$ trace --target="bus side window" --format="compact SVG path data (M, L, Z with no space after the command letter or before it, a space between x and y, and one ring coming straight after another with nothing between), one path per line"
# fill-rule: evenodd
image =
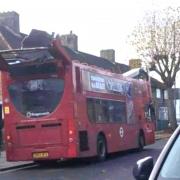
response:
M108 122L109 120L109 115L108 102L107 100L102 100L102 104L101 105L102 107L103 119L104 122Z
M75 67L76 81L76 92L81 93L81 79L80 68L79 67Z
M109 122L113 122L114 116L113 118L114 114L114 106L112 102L110 100L108 108L109 112Z
M97 99L91 98L87 98L87 105L88 117L91 122L101 123L112 122L123 122L123 123L127 121L126 114L126 107L125 102L116 101L108 100Z
M90 98L88 98L87 101L87 107L88 117L91 122L95 122L96 120L95 116L95 112L94 99Z
M114 116L114 120L113 118L114 122L122 122L124 122L122 123L126 122L126 109L125 102L114 101L113 103L114 105L114 114L113 112Z
M88 98L87 101L87 105L88 117L91 122L101 123L108 122L109 120L109 112L108 105L109 105L107 100L96 99L92 98Z
M102 104L102 100L98 99L96 99L95 102L95 108L96 122L99 123L103 122L104 120L103 108Z

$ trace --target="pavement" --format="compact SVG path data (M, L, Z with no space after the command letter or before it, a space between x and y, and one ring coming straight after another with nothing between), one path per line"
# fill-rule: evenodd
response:
M6 155L5 151L1 151L0 154L0 172L3 171L14 169L18 168L22 168L27 166L35 164L31 161L27 161L23 162L25 161L15 162L8 162L6 159Z
M162 130L160 131L156 131L155 134L155 139L158 140L166 138L168 138L172 135L172 131L168 130Z
M6 155L5 151L0 151L0 172L10 170L19 168L23 168L27 166L29 166L35 164L31 161L27 161L23 162L25 161L15 162L8 162L6 159ZM172 133L167 131L157 131L155 134L155 139L158 140L166 138L169 138L170 137Z

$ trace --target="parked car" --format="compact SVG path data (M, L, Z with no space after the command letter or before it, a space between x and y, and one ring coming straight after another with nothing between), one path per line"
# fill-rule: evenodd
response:
M154 166L153 163L153 158L151 157L150 156L139 160L137 162L133 169L133 176L134 176L136 180L180 180L180 127L179 125L166 144L159 156Z

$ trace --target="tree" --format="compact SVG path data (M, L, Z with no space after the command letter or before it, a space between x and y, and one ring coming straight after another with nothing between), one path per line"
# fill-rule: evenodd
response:
M177 73L180 69L180 7L176 8L168 8L161 11L152 12L146 15L143 21L136 28L133 32L131 37L131 41L133 45L136 49L140 56L148 62L151 66L151 70L154 70L161 78L168 92L168 115L171 127L174 131L177 125L175 111L174 103L173 99L172 88L174 84Z

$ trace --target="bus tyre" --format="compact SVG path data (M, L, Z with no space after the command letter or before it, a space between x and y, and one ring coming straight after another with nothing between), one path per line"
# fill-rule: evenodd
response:
M141 132L138 138L138 150L141 151L142 151L145 145L145 143L144 136Z
M106 143L105 139L103 135L99 135L97 139L97 160L100 161L104 161L106 158L107 154L107 150Z

